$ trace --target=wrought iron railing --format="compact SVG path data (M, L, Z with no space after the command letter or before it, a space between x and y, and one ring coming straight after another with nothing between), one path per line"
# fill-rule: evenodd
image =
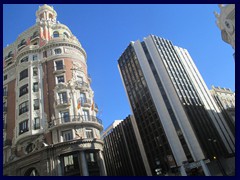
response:
M102 125L102 120L95 116L87 116L81 115L78 115L74 116L66 116L61 118L57 118L49 122L49 128L60 125L61 124L73 123L75 122L79 123L90 122L94 122Z

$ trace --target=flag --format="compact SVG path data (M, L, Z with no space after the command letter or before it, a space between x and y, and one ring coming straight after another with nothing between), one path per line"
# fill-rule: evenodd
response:
M93 100L91 110L94 110L94 102Z
M79 97L78 102L77 109L80 109L81 107L81 101Z

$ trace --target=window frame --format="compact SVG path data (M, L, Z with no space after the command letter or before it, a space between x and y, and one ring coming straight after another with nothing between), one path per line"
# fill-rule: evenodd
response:
M23 70L19 73L19 81L24 80L22 79L28 78L28 68Z
M24 96L22 95L28 94L28 84L26 84L22 86L19 88L19 97Z

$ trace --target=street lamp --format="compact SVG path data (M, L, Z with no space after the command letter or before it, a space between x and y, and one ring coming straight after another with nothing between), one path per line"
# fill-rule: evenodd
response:
M227 175L218 157L217 158L217 154L216 151L217 153L216 149L215 144L216 146L217 141L218 140L214 139L209 138L208 141L211 142L212 145L214 150L215 154L213 154L213 159L216 160L217 163L221 172L224 176L228 176Z
M156 176L161 176L162 174L162 169L160 165L160 161L157 157L155 160L156 166L155 173L156 171Z

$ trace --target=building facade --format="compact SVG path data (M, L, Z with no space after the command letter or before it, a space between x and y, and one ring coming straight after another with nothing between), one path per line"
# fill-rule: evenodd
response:
M227 5L220 4L219 6L220 10L220 14L219 15L216 11L214 12L216 19L216 23L221 32L221 36L223 41L231 45L234 50L235 50L235 4L225 4Z
M142 146L141 141L139 144L140 137L138 132L136 132L136 127L134 117L130 115L122 121L118 121L118 125L114 126L115 123L109 127L113 127L107 129L109 133L108 133L103 137L104 143L104 157L106 165L107 174L110 176L144 176L151 175L151 172L148 163L146 159L146 155L142 157L141 153L142 154L144 150Z
M142 41L131 42L119 59L118 62L119 69L123 82L140 134L152 172L154 174L155 160L159 159L162 167L167 173L174 172L183 175L195 175L193 174L207 175L211 174L206 165L206 160L214 161L213 156L224 159L231 155L235 152L234 136L229 132L221 131L223 124L217 124L215 118L216 112L209 113L215 109L206 109L204 101L210 97L204 92L200 93L204 88L196 87L196 81L191 77L191 73L184 65L184 58L179 55L180 50L168 40L156 36L150 35ZM214 139L216 143L211 144L210 140Z
M216 103L223 113L225 117L228 121L229 127L231 127L235 135L235 93L228 88L214 87L213 85L212 88L210 91L210 93L214 99Z
M85 51L78 40L72 33L68 27L62 24L57 21L57 14L53 7L46 5L42 5L36 12L36 24L31 27L18 36L17 40L3 50L4 58L4 80L3 84L4 94L4 159L4 175L27 175L45 175L63 176L76 175L88 176L95 175L106 175L105 166L102 153L103 149L103 142L100 138L100 133L103 129L102 121L97 116L98 108L94 100L94 93L90 86L91 82L87 69L87 56Z

